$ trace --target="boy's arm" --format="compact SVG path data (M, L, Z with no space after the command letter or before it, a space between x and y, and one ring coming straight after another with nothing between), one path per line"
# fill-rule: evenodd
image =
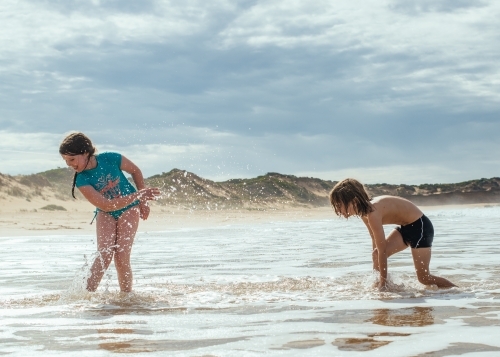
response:
M361 217L363 222L367 228L369 232L372 242L372 253L373 269L379 271L378 260L378 251L377 253L375 242L373 233L368 223L368 221L366 217Z
M379 288L383 288L386 287L387 279L387 262L386 243L385 234L383 229L382 220L379 214L375 211L367 215L367 222L373 235L373 240L377 250L378 265L380 274Z

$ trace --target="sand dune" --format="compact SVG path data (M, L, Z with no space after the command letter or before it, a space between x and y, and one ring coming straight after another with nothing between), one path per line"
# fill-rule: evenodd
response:
M139 231L159 231L180 228L274 221L321 219L335 219L327 198L329 191L335 182L272 173L252 179L234 180L219 183L204 179L185 171L173 170L168 173L154 176L148 179L149 184L161 187L164 194L160 201L151 203L152 211L149 219L141 223ZM0 174L0 236L62 234L94 234L95 226L90 224L93 217L94 207L77 192L74 200L70 194L72 173L65 169L56 169L40 174L16 177ZM471 181L459 184L410 186L381 184L368 186L374 195L387 194L400 195L410 199L427 210L432 209L452 208L454 204L466 204L470 206L500 203L500 179L494 178Z

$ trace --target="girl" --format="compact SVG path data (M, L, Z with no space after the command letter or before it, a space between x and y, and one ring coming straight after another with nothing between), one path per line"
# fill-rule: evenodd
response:
M354 179L348 178L336 184L330 194L330 202L337 215L347 218L354 215L361 217L368 230L371 237L373 250L372 254L373 268L380 273L379 290L387 290L387 258L392 255L405 249L410 245L415 268L419 282L425 285L436 285L440 288L448 288L456 286L447 279L430 274L429 266L431 257L431 248L433 240L434 232L432 223L422 212L419 208L409 201L400 197L392 196L381 196L370 199L362 184ZM396 224L401 226L393 230L386 239L383 228L384 224Z
M96 207L96 219L97 243L99 255L95 260L91 268L91 274L87 281L87 290L92 292L96 290L113 257L118 277L121 292L131 292L133 278L130 263L130 257L132 246L140 218L147 219L150 211L146 201L155 199L161 192L156 188L145 188L144 181L141 171L136 165L125 157L117 153L104 153L95 155L96 150L89 138L82 133L72 133L66 137L60 145L59 152L67 165L75 170L72 189L72 194L75 199L74 190L76 186L87 200ZM122 170L132 175L137 191L131 184L124 175Z

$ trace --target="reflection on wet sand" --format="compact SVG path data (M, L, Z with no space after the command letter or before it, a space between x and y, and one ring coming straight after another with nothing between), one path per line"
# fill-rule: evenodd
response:
M384 332L380 333L376 333L368 334L369 337L394 337L408 336L412 335L408 333L403 333L387 332Z
M161 340L137 338L141 336L153 336L155 332L145 329L119 328L107 328L95 329L87 328L85 329L76 329L54 330L49 331L37 330L17 331L15 335L23 338L22 340L12 339L17 346L26 345L32 345L43 346L41 351L73 351L94 350L98 349L120 353L132 353L166 351L174 351L191 350L206 347L226 344L251 339L251 336L246 336L231 338L179 340Z
M107 342L99 344L99 348L105 350L117 353L137 353L146 352L169 351L175 351L190 350L212 346L247 340L247 337L238 337L236 338L217 339L193 340L156 340L134 339L125 341Z
M434 324L434 317L433 313L434 309L431 307L414 307L412 308L394 310L388 309L379 309L373 310L373 316L369 318L366 322L371 322L378 325L396 327L410 326L411 327L421 327ZM342 351L370 351L388 344L392 341L386 341L375 339L379 337L401 337L408 336L411 334L387 332L369 334L367 338L337 338L332 344Z
M112 341L108 342L99 343L99 349L116 352L126 352L133 353L148 352L152 352L148 349L135 348L131 342L131 341L124 342L122 341ZM98 329L97 331L99 334L99 338L103 340L113 340L119 338L119 337L113 335L127 335L139 333L144 334L153 334L153 331L140 331L132 329L124 328L110 328L106 329Z
M337 338L332 344L342 351L369 351L386 345L390 343L390 341L378 341L372 338Z
M381 337L403 337L410 336L410 334L406 333L382 332L380 333L376 333L368 334L368 338L338 338L331 344L335 346L340 350L347 351L366 351L373 350L380 347L384 346L388 344L393 341L378 340L374 338Z
M378 309L373 311L373 317L367 320L367 322L371 322L378 325L399 327L403 326L420 327L434 324L434 318L433 311L435 310L431 307L413 307L413 308L393 310L389 309Z
M307 349L316 347L321 346L325 344L325 341L320 339L314 339L310 340L307 340L291 341L283 345L282 347L278 348L272 348L270 349L277 350L300 349Z
M137 353L152 352L155 350L145 349L143 345L141 349L141 347L134 347L131 342L133 342L133 339L132 341L124 342L115 342L103 343L99 344L99 348L108 351L120 353Z

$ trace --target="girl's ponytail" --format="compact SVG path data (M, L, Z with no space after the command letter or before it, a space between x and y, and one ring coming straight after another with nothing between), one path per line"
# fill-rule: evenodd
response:
M72 197L76 199L75 195L74 191L75 192L76 181L78 173L76 172L75 171L73 178L71 194L72 194Z

